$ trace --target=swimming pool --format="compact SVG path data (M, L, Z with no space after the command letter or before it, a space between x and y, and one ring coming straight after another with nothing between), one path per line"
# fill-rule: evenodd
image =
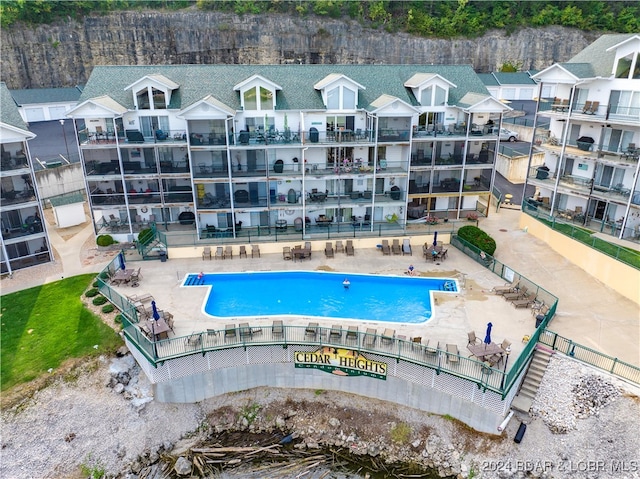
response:
M331 318L368 320L390 322L423 323L432 317L432 290L453 293L459 292L456 280L445 278L432 278L335 273L331 272L286 271L275 272L209 273L200 278L194 274L187 275L183 283L184 287L203 286L211 288L204 304L204 313L216 317L257 317L290 315ZM351 282L348 289L342 285L345 278Z

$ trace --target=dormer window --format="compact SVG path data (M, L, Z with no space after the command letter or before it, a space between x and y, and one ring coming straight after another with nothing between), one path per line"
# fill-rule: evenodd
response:
M444 106L446 103L447 91L443 88L437 85L432 85L424 88L421 92L420 102L422 106Z
M248 89L243 92L244 108L246 110L274 110L274 92L267 88L261 86L257 86Z
M635 52L625 56L618 59L615 72L615 78L632 79L640 79L640 56Z
M353 90L345 86L338 86L338 87L327 90L327 102L326 106L328 110L352 110L356 108L356 92Z
M132 90L136 107L139 110L152 110L167 109L171 100L172 92L178 89L180 86L163 75L156 74L145 76L134 83L126 87L125 90Z

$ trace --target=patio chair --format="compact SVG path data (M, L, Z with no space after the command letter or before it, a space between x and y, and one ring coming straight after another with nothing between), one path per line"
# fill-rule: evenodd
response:
M333 246L331 242L326 242L325 249L324 251L327 258L332 258L334 257L334 253Z
M504 357L508 350L510 351L511 342L506 339L501 343L501 348L503 352L496 354L493 355L488 358L488 362L493 366L499 364L504 358Z
M305 338L310 339L315 339L318 334L319 328L318 323L314 322L310 322L306 328L305 329Z
M402 252L402 250L398 239L393 239L391 248L394 255L400 255Z
M129 283L133 285L139 282L142 277L141 274L141 268L137 268L131 275L130 278Z
M590 101L586 101L583 108L582 113L585 114L589 114L590 111L592 107L592 102Z
M220 246L216 248L215 258L218 259L224 259L224 251L222 246Z
M395 338L395 330L388 328L387 328L382 335L382 341L386 343L392 343Z
M283 259L286 260L291 260L292 258L292 254L291 249L289 246L285 246L284 248L283 246Z
M468 335L468 344L478 344L481 342L479 338L476 337L475 331L472 331L467 333Z
M412 250L409 239L404 239L403 241L402 250L402 254L405 255L412 255Z
M364 338L364 346L367 347L373 347L375 344L377 337L377 330L373 328L367 328L366 331Z
M224 258L227 259L232 259L233 257L233 250L231 245L227 245L225 248L224 253Z
M354 250L353 241L351 240L347 240L346 247L346 255L349 256L354 256Z
M252 245L252 258L256 257L260 257L260 250L258 245Z
M345 253L344 246L341 240L337 240L336 243L336 248L335 248L337 253Z
M207 246L206 246L203 248L202 257L203 260L207 259L211 260L212 258L211 247Z
M593 101L589 110L590 111L584 112L587 114L594 115L596 114L599 107L599 101Z
M239 248L239 256L241 259L244 255L245 258L247 258L247 254L246 247L245 245L241 245Z
M171 331L175 333L174 328L174 322L173 315L170 313L165 312L164 315L164 319Z
M382 240L382 254L385 255L390 255L391 251L388 241L388 240L384 239L386 240Z

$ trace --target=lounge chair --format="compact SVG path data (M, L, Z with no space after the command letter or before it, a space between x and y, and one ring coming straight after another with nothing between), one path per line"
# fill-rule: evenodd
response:
M225 247L224 254L224 258L227 259L232 259L233 257L233 253L232 246L228 245Z
M504 299L508 301L512 301L519 300L525 298L528 294L528 290L526 286L523 286L519 288L519 289L512 293L508 293L503 295Z
M534 303L535 301L536 293L532 293L530 294L524 298L517 300L512 301L512 305L514 305L514 307L519 308L528 307Z
M335 325L331 327L329 335L329 340L332 342L336 342L340 343L342 340L342 326L340 325Z
M593 101L589 110L583 113L594 115L596 114L599 107L599 101Z
M216 248L215 258L218 259L224 259L224 251L222 246L220 246Z
M398 239L393 239L391 248L394 255L400 255L402 252L402 250Z
M202 257L203 260L207 259L211 260L212 258L211 247L207 246L206 246L203 248Z
M332 258L334 257L334 253L333 246L331 242L326 242L325 249L324 251L327 258Z
M292 258L292 254L291 249L289 246L285 246L284 248L283 246L283 259L286 260L291 260Z
M348 340L352 340L357 341L358 337L358 326L352 325L353 326L348 326L348 328L346 334L346 339Z
M403 241L402 250L402 254L405 255L412 255L412 250L409 239L404 239Z
M282 338L284 334L283 320L274 320L272 326L272 336L275 338Z
M235 324L229 324L225 325L225 341L230 340L235 340L236 336L236 329Z
M586 101L583 108L582 113L585 114L589 114L590 111L592 107L592 102L590 101Z
M377 337L377 330L373 328L367 328L366 331L364 339L364 346L367 347L373 347L375 344Z
M389 245L388 240L384 239L386 240L382 240L382 251L383 255L389 255L391 254L391 250Z
M351 240L347 240L346 247L346 255L349 256L354 256L354 250L353 241Z
M468 335L468 344L475 344L480 343L480 339L476 337L476 335L474 331L472 331L467 333Z
M514 280L511 284L499 287L497 287L493 288L493 292L498 295L502 295L515 292L518 288L519 282L518 280Z
M305 329L305 338L311 339L315 339L318 334L319 328L318 323L314 322L310 322L306 328Z
M344 246L341 240L337 240L336 243L336 252L339 253L345 253Z
M459 351L457 345L453 344L448 344L446 345L447 357L447 362L454 363L459 363L460 358L459 353Z
M260 250L258 245L252 245L252 258L256 257L260 257Z
M394 342L393 341L395 337L395 330L388 328L387 328L382 335L382 341L388 343Z
M244 255L245 258L247 258L247 254L246 247L245 245L241 245L239 248L239 256L241 259Z

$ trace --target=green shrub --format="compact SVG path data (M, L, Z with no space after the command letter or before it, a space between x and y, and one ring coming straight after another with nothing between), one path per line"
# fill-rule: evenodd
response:
M99 294L99 290L95 288L93 288L86 291L85 294L86 297L94 297L98 295Z
M122 316L121 314L117 314L114 318L114 322L117 324L121 324L122 322Z
M102 311L104 313L110 313L114 311L115 309L115 307L111 304L110 303L103 306Z
M494 239L485 232L476 226L462 226L458 231L458 236L475 246L487 254L492 256L496 249L496 244Z
M105 304L107 302L107 298L101 295L96 297L95 297L92 302L93 304L97 306Z
M153 240L154 236L154 235L153 231L149 228L140 231L138 235L138 243L142 245L145 245L149 243Z
M103 280L103 281L107 281L109 279L109 275L107 271L104 271L100 273L99 278Z
M99 235L96 240L97 245L100 246L109 246L115 243L114 238L110 235Z
M100 286L100 282L96 280L96 281L93 282L92 285L93 288L98 288Z

